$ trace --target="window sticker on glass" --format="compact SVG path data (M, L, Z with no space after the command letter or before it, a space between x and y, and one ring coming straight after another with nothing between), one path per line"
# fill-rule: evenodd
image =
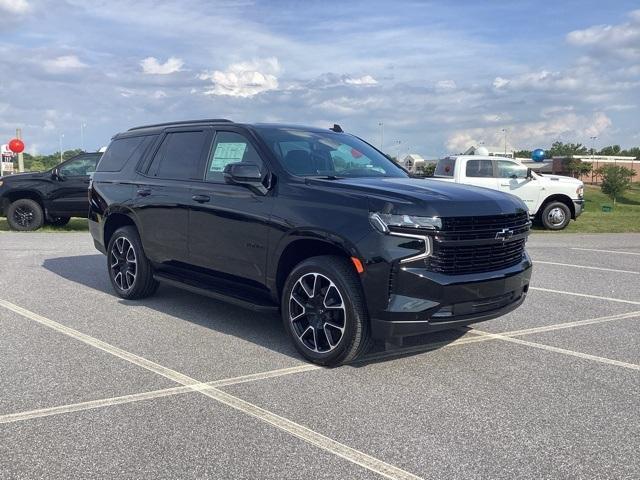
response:
M237 143L218 143L216 147L209 171L212 172L222 172L227 164L238 162L242 161L247 145L248 144L239 142Z

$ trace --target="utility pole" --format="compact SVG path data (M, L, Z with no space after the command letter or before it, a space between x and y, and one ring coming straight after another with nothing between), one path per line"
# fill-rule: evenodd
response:
M86 122L82 121L80 125L81 144L81 149L84 153L84 129L87 127Z
M24 164L23 153L21 152L19 153L18 154L18 170L20 173L24 172ZM21 140L22 138L22 132L20 128L16 128L16 138Z
M507 132L506 128L503 128L502 131L504 134L504 154L506 158L507 150Z
M64 134L62 132L59 136L59 148L60 162L58 163L62 163L63 162L62 143L62 139L64 138Z
M380 128L380 150L383 151L384 137L384 124L383 122L379 122L378 124Z
M593 159L595 151L595 142L597 138L597 136L591 136L590 139L592 140L591 157L592 162L593 160Z

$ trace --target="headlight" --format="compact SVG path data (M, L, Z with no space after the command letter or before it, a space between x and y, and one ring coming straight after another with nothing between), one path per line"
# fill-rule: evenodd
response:
M430 237L424 230L435 230L442 227L442 222L440 218L434 217L425 217L408 215L385 214L376 212L372 212L369 217L372 225L382 233L409 239L413 242L422 242L422 252L416 255L412 255L401 259L399 263L406 263L425 259L431 255L432 250ZM393 231L394 226L404 228L403 232ZM406 233L407 229L415 229L415 233ZM407 245L407 247L415 251L416 247Z
M1 179L0 182L0 188L3 184L3 182Z
M388 233L394 227L422 229L434 230L442 228L442 222L440 218L436 217L426 217L410 215L377 213L379 212L372 212L370 215L370 219L373 226L382 233Z
M584 193L584 186L582 185L577 188L576 192L579 198L582 198Z

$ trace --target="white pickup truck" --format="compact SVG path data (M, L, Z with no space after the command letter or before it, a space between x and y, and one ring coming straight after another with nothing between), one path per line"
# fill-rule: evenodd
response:
M583 194L584 186L582 181L570 177L538 174L520 163L511 159L491 156L464 155L460 156L451 156L438 161L433 179L490 188L513 194L521 198L528 207L531 217L538 221L547 229L556 230L564 229L572 219L576 219L582 212L584 204Z

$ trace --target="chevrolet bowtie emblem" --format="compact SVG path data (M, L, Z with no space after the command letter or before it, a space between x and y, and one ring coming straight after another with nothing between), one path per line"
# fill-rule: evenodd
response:
M496 233L495 238L500 240L505 241L511 238L514 234L513 230L511 230L507 228L503 228L502 230Z

